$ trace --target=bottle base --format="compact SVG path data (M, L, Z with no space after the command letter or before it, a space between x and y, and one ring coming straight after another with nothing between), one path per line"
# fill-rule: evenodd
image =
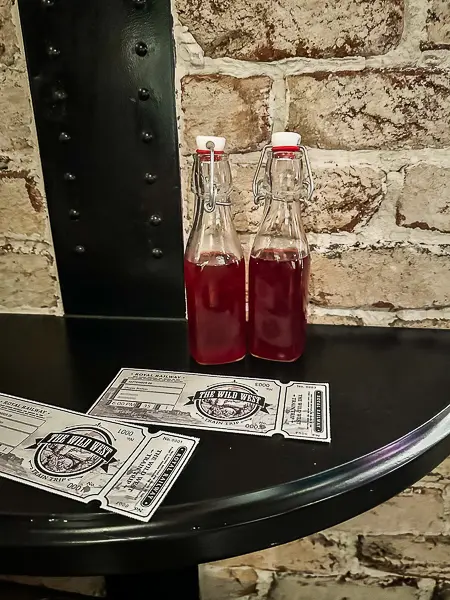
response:
M212 365L216 365L229 364L241 361L245 358L246 354L245 354L240 357L235 359L234 359L223 361L206 361L208 362L201 361L193 357L192 357L195 361L198 364L204 366Z
M303 352L297 357L290 359L285 359L269 358L258 355L252 352L250 352L251 356L255 357L259 359L274 362L282 362L289 363L297 361L297 360L303 356Z

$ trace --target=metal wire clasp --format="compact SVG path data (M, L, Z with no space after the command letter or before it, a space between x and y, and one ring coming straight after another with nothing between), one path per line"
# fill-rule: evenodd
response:
M207 198L204 203L204 208L206 212L210 213L215 210L216 204L217 189L214 183L214 151L215 145L213 141L208 141L206 145L207 148L210 152L209 188ZM194 157L194 174L195 186L197 191L201 191L201 179L202 175L201 170L201 162L197 153Z
M254 198L254 201L257 206L264 202L266 194L261 191L260 187L262 182L259 178L259 174L262 167L263 162L268 150L273 147L269 144L263 147L254 176L252 184L252 190Z
M263 181L258 178L267 152L272 149L272 145L268 144L263 147L261 153L252 183L252 190L254 197L254 201L257 206L264 202L266 196L266 192L260 188ZM304 157L306 167L307 175L304 179L303 184L307 190L307 199L310 200L314 192L314 184L309 156L306 147L300 144L299 149L302 153Z

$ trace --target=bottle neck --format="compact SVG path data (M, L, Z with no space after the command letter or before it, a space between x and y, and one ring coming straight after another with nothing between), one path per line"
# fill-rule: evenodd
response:
M215 201L222 203L227 203L231 190L231 171L228 156L223 153L215 153L212 161L210 154L199 153L195 156L192 183L192 189L197 198L204 200L208 205L213 206ZM211 198L211 192L213 189L213 198Z
M215 209L211 212L207 212L203 207L203 203L198 198L197 205L197 209L192 228L188 241L186 249L186 258L192 262L196 262L204 260L206 255L210 255L214 257L221 255L225 256L227 262L232 261L240 261L243 257L242 249L233 223L230 206L216 205Z
M264 214L261 225L255 238L252 251L252 255L257 255L263 251L277 249L287 249L294 250L300 256L307 256L309 253L309 248L301 217L301 204L298 198L289 197L284 194L279 198L271 196L267 196Z
M194 218L193 229L194 229L200 226L218 230L221 228L227 228L232 225L231 204L220 204L216 203L214 210L210 211L205 209L205 199L197 196L196 201L196 208Z
M301 196L303 175L301 155L300 151L289 149L274 149L268 161L266 167L266 176L269 195L273 201L292 202L299 200Z
M277 229L290 230L292 225L294 230L303 229L301 215L301 204L298 199L270 197L267 200L264 216L261 226L262 228L265 223L269 223L271 227Z
M227 261L232 260L236 261L242 259L242 250L232 221L230 196L231 190L231 172L227 155L214 155L214 163L211 169L210 155L204 155L196 156L193 170L192 187L196 200L196 206L194 220L186 251L186 259L194 262L205 261L205 256L210 255L214 261L221 254ZM213 202L211 202L210 184L211 171L214 187Z

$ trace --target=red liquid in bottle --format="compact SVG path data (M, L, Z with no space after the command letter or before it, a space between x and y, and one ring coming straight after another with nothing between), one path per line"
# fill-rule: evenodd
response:
M220 364L238 361L246 355L245 282L245 268L244 259L235 259L225 264L219 264L225 258L221 255L215 256L205 252L196 264L186 259L184 263L188 316L188 323L190 350L193 357L199 364Z
M294 361L302 355L305 346L306 328L306 313L308 298L308 285L310 261L309 256L300 256L297 250L265 249L250 257L249 274L249 327L250 351L252 355L266 359L280 361Z

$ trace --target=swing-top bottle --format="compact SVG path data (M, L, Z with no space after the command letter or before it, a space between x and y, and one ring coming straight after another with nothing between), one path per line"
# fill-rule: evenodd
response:
M196 205L193 226L186 248L184 265L188 315L188 324L190 351L194 359L200 364L221 364L241 360L246 355L245 282L245 267L242 249L232 221L230 195L232 186L231 173L228 157L224 152L226 139L222 137L198 136L192 176L192 189L196 198Z
M300 144L300 135L291 132L273 133L272 144L264 148L253 183L253 190L256 203L265 202L263 219L252 248L249 264L249 350L252 355L265 359L280 361L294 361L302 355L305 345L310 259L309 247L302 223L300 201L313 193L312 175L306 148ZM264 175L261 179L259 174L266 154L267 158Z

